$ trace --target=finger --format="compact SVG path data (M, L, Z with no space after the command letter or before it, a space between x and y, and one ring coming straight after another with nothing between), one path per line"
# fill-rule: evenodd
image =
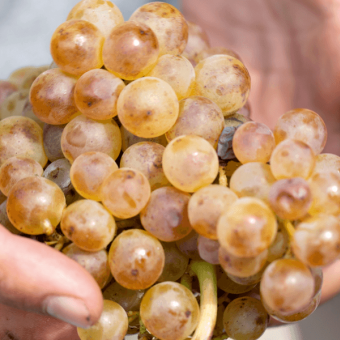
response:
M0 225L0 238L1 242L0 253L0 303L21 309L49 315L79 327L87 328L94 324L100 316L103 303L102 295L98 285L89 273L74 261L57 251L39 242L12 234Z

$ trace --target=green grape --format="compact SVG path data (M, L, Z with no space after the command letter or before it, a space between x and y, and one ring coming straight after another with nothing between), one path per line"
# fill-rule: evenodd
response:
M106 340L110 339L119 340L123 340L127 332L128 328L128 317L125 311L120 305L115 302L107 300L104 300L103 307L103 311L100 318L96 324L91 327L87 329L77 328L78 335L81 340Z
M226 273L223 272L217 282L217 286L222 290L227 293L234 294L239 295L237 294L242 294L251 291L255 286L255 284L249 285L242 285L235 282L228 277Z
M43 141L44 147L47 157L50 162L52 162L65 157L62 151L61 146L61 139L62 133L66 125L54 125L46 124L45 122L43 129Z
M123 232L112 242L109 253L109 263L113 277L119 284L128 289L140 290L148 288L154 284L160 276L163 270L165 258L163 247L157 239L145 231L137 229L131 229Z
M140 311L140 315L143 322L147 329L155 336L160 339L173 340L183 340L189 336L195 329L199 320L200 312L198 304L192 292L181 284L174 282L164 282L156 285L147 291L142 300Z

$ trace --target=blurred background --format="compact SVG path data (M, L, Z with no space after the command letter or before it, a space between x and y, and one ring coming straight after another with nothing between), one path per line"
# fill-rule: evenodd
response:
M24 66L38 66L50 64L52 61L49 50L50 38L55 30L66 18L68 13L79 0L51 0L47 1L35 0L0 0L0 79L6 79L10 74L14 70ZM279 340L283 339L300 340L335 340L340 338L340 324L338 315L340 310L340 295L329 302L321 306L312 316L296 325L291 325L274 328L267 331L261 340ZM113 2L120 8L126 20L127 20L135 9L147 2L142 0L114 0ZM181 3L177 0L169 0L168 2L181 9Z

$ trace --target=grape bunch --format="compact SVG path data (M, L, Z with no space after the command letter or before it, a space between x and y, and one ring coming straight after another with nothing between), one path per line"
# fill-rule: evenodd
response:
M126 22L118 7L109 1L81 0L70 12L66 21L57 28L51 39L52 64L48 67L22 68L12 73L8 80L0 82L0 223L13 233L34 238L61 251L89 271L103 291L104 307L99 321L89 329L77 329L81 340L123 339L126 334L137 334L144 340L224 339L255 340L263 334L271 317L282 322L296 322L310 315L319 304L322 284L322 268L337 260L340 254L340 156L321 153L326 143L327 129L320 115L308 109L293 109L280 117L273 131L268 126L251 120L249 102L250 76L239 55L223 47L210 47L206 34L198 25L188 22L178 10L167 3L153 2L138 8Z

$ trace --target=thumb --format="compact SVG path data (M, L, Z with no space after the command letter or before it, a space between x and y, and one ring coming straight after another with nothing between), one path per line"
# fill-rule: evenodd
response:
M0 238L1 242L0 253L0 303L16 308L52 316L78 327L87 328L93 325L99 318L102 310L103 300L100 288L90 274L74 261L61 253L36 241L12 234L0 225Z

